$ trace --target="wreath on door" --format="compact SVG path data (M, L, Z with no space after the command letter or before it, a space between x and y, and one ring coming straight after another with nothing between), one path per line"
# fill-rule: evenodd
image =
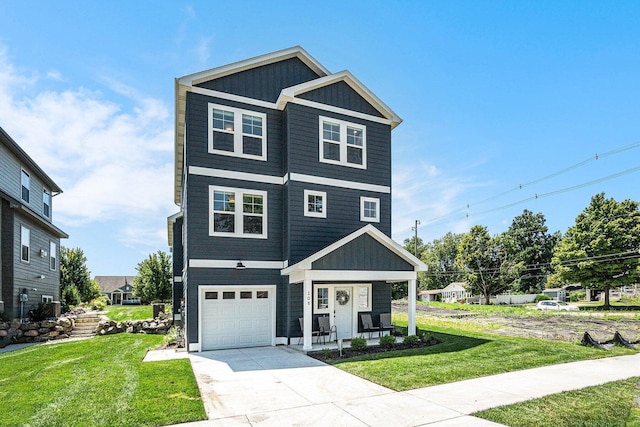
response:
M340 305L344 305L348 303L350 298L349 292L345 290L339 290L337 291L336 292L336 300Z

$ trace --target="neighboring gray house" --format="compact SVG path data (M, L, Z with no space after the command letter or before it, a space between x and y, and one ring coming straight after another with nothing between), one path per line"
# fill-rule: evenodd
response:
M391 312L391 282L408 282L410 299L409 332L415 332L416 272L426 270L427 266L391 239L391 132L402 120L348 71L332 73L299 46L175 79L175 202L181 210L168 219L169 244L172 248L174 271L174 314L184 301L187 347L189 351L296 343L302 335L305 349L310 349L318 316L328 316L340 339L349 339L363 333L359 313L370 313L375 321L380 313Z
M133 297L133 281L136 276L95 276L94 280L99 284L102 294L108 297L112 305L121 305L126 300L131 300Z
M1 127L0 130L0 313L9 318L19 318L27 315L28 311L37 307L40 302L60 301L60 272L59 268L60 240L69 236L52 223L53 211L53 197L63 192L55 183Z

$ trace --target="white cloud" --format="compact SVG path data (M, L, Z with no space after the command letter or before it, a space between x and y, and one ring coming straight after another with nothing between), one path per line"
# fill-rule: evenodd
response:
M172 122L167 106L162 102L115 81L109 80L107 89L132 100L134 106L127 111L120 105L106 99L101 92L80 87L68 86L58 90L41 90L37 72L19 72L9 59L5 48L0 45L0 124L65 192L54 199L54 219L61 227L118 220L122 231L119 237L123 242L138 242L140 235L148 245L164 245L167 238L156 230L163 229L166 216L177 209L172 203L173 179L173 166ZM63 83L64 77L57 72L49 72L47 77ZM149 232L150 225L156 232Z

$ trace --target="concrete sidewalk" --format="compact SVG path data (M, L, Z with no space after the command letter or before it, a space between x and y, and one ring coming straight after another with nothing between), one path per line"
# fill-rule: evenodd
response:
M185 357L191 360L209 420L179 425L183 427L245 426L416 426L425 425L442 427L459 426L495 426L500 425L468 415L480 410L524 401L555 393L601 384L640 375L640 354L562 364L496 375L402 392L396 392L340 370L285 347L268 347L193 353L177 353L173 351L151 351L144 361L162 360Z

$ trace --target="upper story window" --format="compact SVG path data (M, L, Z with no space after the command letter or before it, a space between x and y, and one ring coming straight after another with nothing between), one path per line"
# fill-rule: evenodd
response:
M50 269L52 270L56 270L57 266L57 244L53 242L50 242L50 249L49 253L50 257Z
M255 238L267 238L267 193L263 191L243 189L210 186L209 195L211 209L210 214L209 234L213 236Z
M326 192L322 192L309 190L304 190L304 199L305 203L304 208L304 215L311 217L326 218L327 212Z
M209 134L208 139L209 153L232 156L265 161L267 160L266 147L266 114L213 104L209 104Z
M30 176L23 168L21 171L21 192L22 190L21 196L22 200L28 203L29 203L30 195Z
M361 204L361 211L360 220L370 222L380 222L380 202L378 198L362 197L360 198Z
M331 118L319 117L320 129L320 145L319 143L320 162L335 164L357 168L366 169L366 128L365 126Z
M21 225L21 260L25 262L30 262L30 229L29 229Z
M43 215L48 218L52 217L51 216L51 194L47 189L43 189Z

